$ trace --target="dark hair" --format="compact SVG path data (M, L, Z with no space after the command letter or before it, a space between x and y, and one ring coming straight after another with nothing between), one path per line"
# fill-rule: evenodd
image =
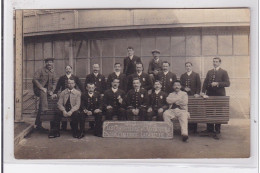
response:
M175 83L180 83L181 85L181 81L180 80L176 80L173 82L173 86Z
M117 62L114 64L114 66L118 64L121 66L121 63Z
M186 64L191 64L192 67L194 65L190 62L186 62L185 65L186 67Z
M136 62L136 65L139 64L143 65L141 66L144 67L142 62Z
M128 46L127 49L131 49L133 50L135 49L131 46Z
M218 59L221 64L221 58L219 57L214 57L213 60L216 59Z
M96 85L92 82L88 82L90 83L87 83L86 87L88 85L94 85L94 86Z
M72 66L70 65L66 65L65 68L65 69L69 66L72 70Z
M132 78L134 79L131 81L139 80L137 81L141 82L139 78Z
M161 84L163 83L159 80L155 80L155 82L153 83L159 82Z
M163 61L162 64L167 63L169 64L170 67L170 63L167 61Z
M68 80L73 81L74 81L75 84L75 79L71 77L67 80L70 81Z
M114 80L118 80L120 83L120 79L116 78L115 78L111 80L113 81L111 82L114 82Z

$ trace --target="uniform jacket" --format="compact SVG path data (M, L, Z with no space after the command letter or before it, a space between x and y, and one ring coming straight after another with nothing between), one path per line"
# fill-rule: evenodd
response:
M39 89L42 87L47 88L48 93L49 92L53 92L56 84L55 74L54 69L50 70L49 70L45 67L42 68L35 72L33 79L33 84L35 95L39 96Z
M183 91L179 91L178 93L174 92L170 93L166 99L167 103L171 106L169 106L170 109L174 107L173 106L174 104L178 106L180 106L178 107L182 110L188 110L188 97L187 93Z
M162 72L159 72L157 76L155 78L156 80L160 80L162 83L162 88L161 90L167 93L169 93L173 92L173 83L176 79L177 80L176 74L173 73L169 71L166 75Z
M111 88L107 90L106 90L104 94L104 98L103 100L104 106L105 108L110 105L111 106L114 108L126 107L125 106L125 96L126 96L124 91L120 89L119 89L114 93ZM121 97L123 100L122 104L119 103L118 98L119 97Z
M204 81L203 85L202 92L205 93L210 96L226 96L225 87L229 87L230 85L229 77L227 71L226 71L221 68L218 69L220 70L214 71L214 69L208 71L208 72ZM218 82L219 84L218 86L212 87L211 84L213 82Z
M137 73L133 74L129 76L128 77L128 90L133 89L133 79L135 78L139 78L141 83L141 88L142 88L148 91L148 90L152 89L152 82L149 75L146 73L142 72L142 73L139 77Z
M60 111L64 111L65 109L65 105L68 100L68 99L70 95L71 112L75 112L75 111L79 110L81 103L81 92L75 89L74 88L71 92L71 94L68 89L66 89L62 91L59 97L58 104L57 102L58 108Z
M147 109L149 102L149 97L147 91L144 89L140 89L139 92L135 92L135 91L136 90L132 89L127 93L126 100L126 104L128 109L132 109L136 108L140 109L141 108L145 108Z
M132 60L128 57L124 58L124 66L123 73L127 75L126 76L133 74L136 72L136 64L137 62L141 62L141 61L140 57L134 55L132 59Z
M149 106L152 107L153 110L157 110L161 108L163 108L163 110L166 110L168 107L168 103L167 105L166 99L168 95L169 94L164 93L166 92L160 91L157 95L154 91L149 97Z
M92 113L95 109L99 109L102 110L103 106L102 108L102 103L100 93L95 91L96 92L94 92L92 97L90 97L87 91L83 94L82 93L81 100L81 110L87 109L88 111L92 111Z
M120 89L126 92L127 90L127 79L125 74L121 73L119 74L121 75L117 76L114 71L113 73L109 74L108 78L107 79L107 88L111 88L112 87L111 84L114 79L119 79L120 83L119 85L119 89Z
M87 83L94 83L96 88L95 90L99 92L101 94L103 94L104 93L106 89L106 85L107 85L105 80L105 76L99 73L98 73L97 77L93 74L95 73L92 73L86 76L85 85L85 89L87 85Z
M153 59L149 62L148 73L149 74L154 74L154 70L156 70L160 72L161 70L162 72L162 60L160 59L159 58L158 62L154 62L156 61Z
M57 83L56 88L54 91L54 94L57 94L59 90L63 91L64 90L67 88L68 82L68 77L65 75L64 75L60 77ZM76 86L81 92L84 92L84 89L78 77L72 74L71 75L70 79L74 79Z
M188 87L192 90L186 93L190 96L196 94L200 94L201 88L201 83L199 74L192 71L192 74L191 72L190 76L186 73L182 74L180 78L183 92L185 87Z

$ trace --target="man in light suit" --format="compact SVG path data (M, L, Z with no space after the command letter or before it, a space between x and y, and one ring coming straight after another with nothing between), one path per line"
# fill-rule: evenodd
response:
M141 62L141 61L140 57L134 55L134 48L130 46L127 49L128 53L128 57L124 58L124 66L123 73L127 75L125 76L128 76L135 73L136 71L136 64L137 62Z
M214 58L213 59L213 64L214 68L211 70L209 70L204 81L202 90L202 94L205 98L205 95L210 96L226 96L225 87L229 87L230 85L229 77L227 71L221 68L220 69L221 62L221 58L217 57L216 57ZM213 138L215 139L219 139L220 135L221 124L213 124L209 123L208 122L206 131L203 131L202 134L204 133L206 134L210 133L214 133Z

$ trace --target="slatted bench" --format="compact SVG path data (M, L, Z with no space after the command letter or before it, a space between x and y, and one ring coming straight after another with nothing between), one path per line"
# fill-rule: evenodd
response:
M190 116L189 123L212 123L227 124L229 120L229 100L230 100L229 96L210 96L209 98L205 99L201 98L189 97L188 110L190 112ZM57 110L57 99L50 99L49 97L48 102L50 111L46 111L48 112L46 114L41 116L41 120L44 121L52 121ZM89 122L94 121L94 116L87 116L85 120ZM65 117L61 119L64 121L70 120L70 118L65 118ZM117 120L117 116L113 116L113 120ZM103 115L103 120L105 119Z

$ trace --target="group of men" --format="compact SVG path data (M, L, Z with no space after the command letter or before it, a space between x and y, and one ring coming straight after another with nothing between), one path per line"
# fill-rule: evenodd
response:
M225 88L230 85L229 78L227 72L220 68L221 60L218 56L212 59L214 68L208 72L201 91L201 83L199 74L192 71L192 62L185 62L186 73L182 74L178 81L176 75L170 71L170 62L160 60L160 50L152 50L153 59L149 63L148 73L144 73L144 68L140 57L134 55L134 51L133 47L127 47L128 57L124 58L123 73L121 71L121 63L114 63L114 72L110 74L106 80L105 76L101 74L99 64L93 64L93 72L86 76L84 87L81 83L78 77L72 74L72 67L69 65L65 67L66 74L60 77L56 85L53 67L54 58L45 59L46 66L35 73L33 81L35 94L40 97L40 101L38 114L35 122L37 130L46 130L41 126L40 116L48 110L48 106L47 97L59 98L57 105L59 110L51 124L51 129L49 134L49 138L60 137L60 122L63 117L71 117L71 125L73 137L78 138L84 137L85 125L85 117L93 115L95 118L95 123L90 124L94 129L94 135L102 137L102 116L105 115L105 120L112 120L113 116L117 114L118 120L137 121L150 121L154 119L158 121L165 121L171 123L172 118L177 118L180 123L183 142L188 140L188 120L189 116L188 107L188 96L200 97L215 96L225 96ZM207 124L207 129L203 133L212 133L217 140L220 133L220 124ZM196 132L197 124L189 124L189 128ZM68 122L62 122L62 129L66 129ZM56 94L61 91L59 95Z

